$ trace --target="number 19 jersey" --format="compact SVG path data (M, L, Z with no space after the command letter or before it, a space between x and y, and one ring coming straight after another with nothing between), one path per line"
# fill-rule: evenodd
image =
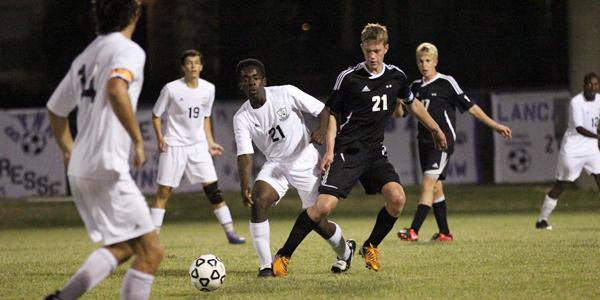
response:
M131 139L113 111L107 93L107 84L110 79L118 77L128 82L128 92L132 109L136 110L137 104L143 81L143 72L145 61L145 54L141 47L118 32L105 35L100 35L75 59L68 72L52 95L47 104L47 108L58 116L65 117L77 106L78 107L77 120L78 133L74 142L68 169L68 175L91 179L99 179L116 180L130 178L128 161L132 142Z
M169 83L164 86L158 99L153 109L153 115L159 117L167 110L167 127L165 131L164 139L167 145L172 146L185 146L203 142L206 143L206 137L204 129L204 121L205 117L210 117L215 96L215 86L211 83L202 79L198 79L198 86L195 88L188 87L183 79L179 79Z
M316 117L323 110L324 106L322 102L291 85L265 87L266 101L261 107L254 109L248 99L234 115L233 123L237 150L237 155L250 154L254 153L252 143L263 153L268 161L274 161L289 162L302 152L310 143L310 134L303 116L301 112L307 112Z

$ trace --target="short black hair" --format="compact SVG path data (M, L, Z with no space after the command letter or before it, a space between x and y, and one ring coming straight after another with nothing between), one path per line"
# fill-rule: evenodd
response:
M129 25L132 19L139 13L140 5L139 0L92 0L93 12L96 24L96 30L98 34L107 34L113 32L117 32L122 30Z
M187 57L193 57L198 56L200 59L200 63L203 64L203 58L202 53L197 50L193 49L189 49L183 51L180 58L180 64L183 66Z
M261 77L266 77L266 73L264 65L262 62L256 59L252 58L249 58L239 61L236 67L236 70L239 78L240 75L242 70L247 67L253 67L263 76Z
M589 72L591 73L587 73L584 77L584 85L586 85L590 83L593 77L600 81L600 77L594 72Z

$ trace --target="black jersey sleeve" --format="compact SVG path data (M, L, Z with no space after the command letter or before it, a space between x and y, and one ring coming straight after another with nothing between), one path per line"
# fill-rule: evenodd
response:
M333 113L338 114L342 112L343 110L344 87L347 83L347 79L346 75L348 74L350 69L341 72L338 76L330 96L327 102L326 101L326 106L330 108Z
M397 98L402 99L403 103L409 105L413 102L414 98L414 95L411 89L411 84L409 84L408 80L404 73L401 70L398 75L399 77L399 82L400 86L398 90Z
M459 110L462 113L466 111L471 108L474 104L466 94L462 90L458 84L452 76L444 76L448 83L450 87L449 88L451 95L450 99Z

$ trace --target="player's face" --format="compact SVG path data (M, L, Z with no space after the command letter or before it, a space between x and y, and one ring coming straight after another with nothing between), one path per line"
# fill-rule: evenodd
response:
M182 69L184 73L185 78L190 79L198 79L201 72L203 68L203 66L200 61L200 57L198 56L187 56L184 61L184 64L182 65Z
M421 55L417 57L417 65L420 72L423 77L428 80L433 78L437 73L436 69L437 63L437 58L431 55L425 54L426 55Z
M588 83L584 85L584 93L586 97L586 98L590 99L591 98L592 100L596 93L600 92L600 84L597 77L592 77Z
M250 99L257 99L259 96L264 94L264 88L266 85L266 78L254 67L250 66L245 68L240 71L239 87L242 92Z
M361 48L364 56L366 66L370 72L377 73L381 72L383 67L384 57L387 52L389 48L389 44L385 44L381 41L368 41L361 44Z

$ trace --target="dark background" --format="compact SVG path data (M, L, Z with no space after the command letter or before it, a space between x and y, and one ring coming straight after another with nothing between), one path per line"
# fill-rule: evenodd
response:
M361 27L370 22L378 22L389 27L390 49L386 57L386 63L397 65L406 72L410 80L418 77L413 50L424 40L436 44L440 52L438 71L454 76L464 90L480 93L492 90L568 87L568 59L566 0L486 1L286 1L237 1L233 0L211 1L156 0L144 5L144 11L133 39L147 51L146 78L140 101L144 105L152 105L164 83L179 77L178 56L183 49L198 48L205 56L205 70L201 76L217 85L217 100L241 99L236 82L235 65L241 58L254 57L265 62L269 85L293 84L316 96L326 97L340 71L363 60L359 47ZM89 1L42 0L38 1L7 1L0 3L0 108L43 106L77 54L94 38L94 28Z

